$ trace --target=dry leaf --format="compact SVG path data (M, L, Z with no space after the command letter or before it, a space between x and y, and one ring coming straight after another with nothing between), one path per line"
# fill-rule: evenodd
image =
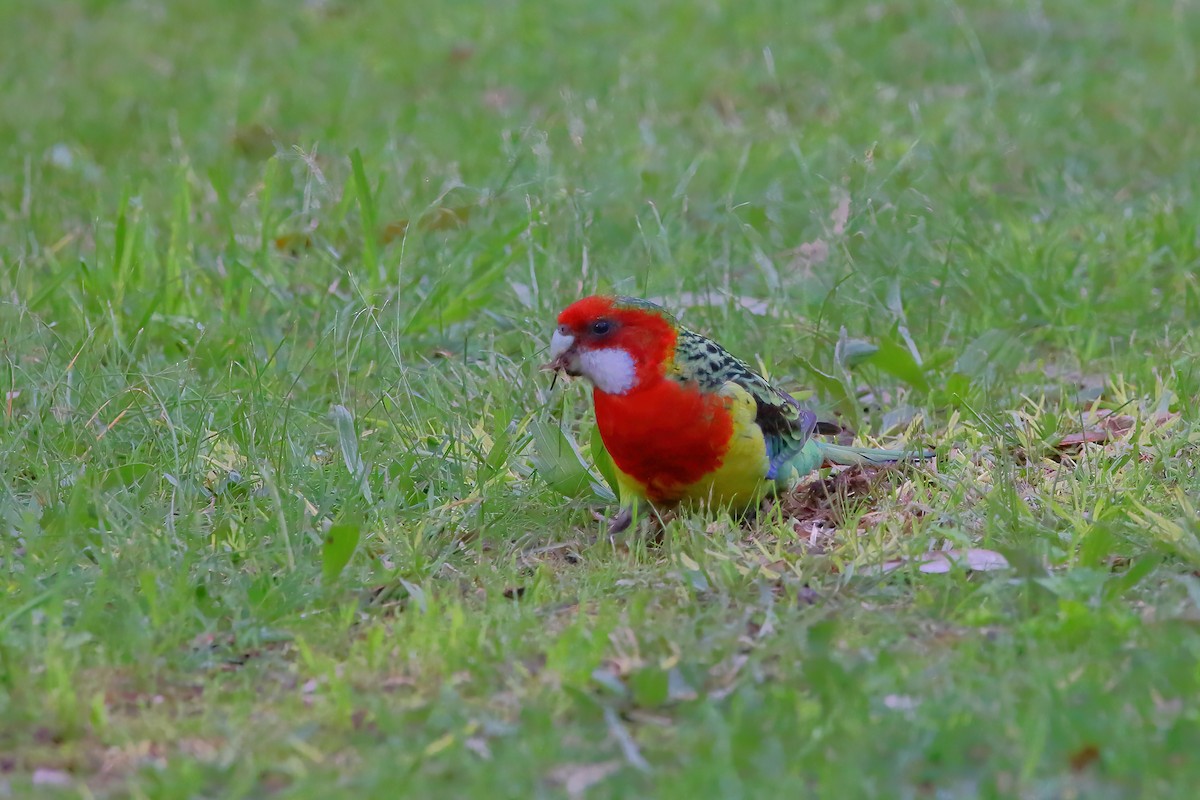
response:
M32 784L36 786L52 786L65 787L73 785L74 782L72 776L68 773L60 770L44 768L37 768L33 773L31 780Z
M480 736L471 736L464 740L464 746L485 761L491 760L492 753L486 739Z
M418 219L417 228L423 231L437 231L458 229L466 225L473 211L473 206L462 206L460 207L438 207L427 212ZM404 237L410 228L410 221L406 219L398 219L385 225L380 237L385 244Z
M942 574L950 572L956 568L964 568L971 571L988 571L1005 569L1010 566L1006 558L998 552L980 548L969 548L965 550L956 550L934 551L915 558L892 559L879 566L878 571L884 573L893 571L907 564L913 564L917 566L918 571L929 574Z
M908 711L916 709L920 703L918 699L910 695L888 694L883 699L883 703L885 707L891 710L904 711Z
M473 206L461 206L459 207L438 207L428 212L422 216L418 224L421 230L431 231L456 229L465 226L473 211Z
M972 571L989 571L1009 568L1009 564L1004 556L996 552L979 548L970 548L965 550L938 551L925 561L919 563L918 568L921 572L937 574L949 572L956 566L960 566Z
M305 233L288 233L279 236L274 239L274 245L277 250L294 256L311 249L313 242L311 237Z
M830 249L828 243L822 239L818 238L810 242L805 242L789 252L794 267L803 268L810 268L822 264L828 260Z
M1105 430L1115 435L1124 435L1133 429L1136 424L1136 420L1133 416L1108 413L1101 413L1100 418L1100 426ZM1153 420L1156 425L1163 425L1171 416L1156 415Z
M1137 426L1137 419L1133 416L1114 413L1106 408L1096 412L1097 424L1063 436L1055 445L1060 449L1069 449L1078 448L1086 444L1104 444L1122 439ZM1163 412L1152 415L1146 419L1146 424L1161 427L1166 425L1178 417L1178 414Z
M720 90L716 90L711 92L708 98L709 105L714 109L723 122L732 125L740 124L740 118L737 113L736 108L736 104L733 96Z
M238 127L230 137L230 143L237 152L246 157L259 158L266 158L272 156L276 151L276 134L270 127L257 123Z
M1069 755L1069 763L1072 770L1076 772L1080 772L1092 764L1099 760L1101 754L1099 748L1094 744L1088 744Z
M406 218L388 223L384 227L381 236L383 243L389 243L397 239L403 238L407 231L409 226L409 222Z
M512 89L504 87L493 87L484 92L481 99L484 106L495 112L504 113L510 110L515 101L515 93Z
M474 45L468 42L461 42L452 46L449 53L449 61L454 64L462 64L472 59L475 54L475 49Z
M778 503L785 518L795 520L797 532L806 538L812 534L814 526L835 528L843 522L842 513L848 500L857 497L870 495L875 488L877 475L888 467L858 467L839 471L824 479L813 480L780 497L768 499L767 503Z
M620 769L623 762L615 760L582 764L564 764L554 769L548 777L551 781L560 785L570 798L576 798L583 797L587 789L599 783Z
M1099 429L1091 429L1064 435L1056 444L1057 448L1064 449L1076 447L1086 444L1100 444L1110 441L1111 435L1108 431Z

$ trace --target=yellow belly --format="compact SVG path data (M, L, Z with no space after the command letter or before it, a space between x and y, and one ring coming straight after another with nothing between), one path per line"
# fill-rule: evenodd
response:
M769 459L763 434L755 419L757 408L755 401L742 387L728 382L719 392L727 401L733 424L728 447L718 467L697 481L681 488L680 493L684 502L742 510L758 502L773 486L765 477L769 469ZM646 498L647 487L631 476L616 468L623 503L635 498Z

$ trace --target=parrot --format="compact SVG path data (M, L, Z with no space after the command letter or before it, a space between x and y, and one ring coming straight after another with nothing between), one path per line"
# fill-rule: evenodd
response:
M610 533L627 528L641 500L661 509L687 503L706 503L746 511L756 506L767 495L794 488L808 475L824 465L875 465L933 457L930 450L889 450L842 446L814 438L822 428L815 413L708 337L683 327L672 314L655 302L631 297L593 295L573 302L560 313L549 346L550 361L542 368L590 381L598 433L612 460L623 508L610 525Z

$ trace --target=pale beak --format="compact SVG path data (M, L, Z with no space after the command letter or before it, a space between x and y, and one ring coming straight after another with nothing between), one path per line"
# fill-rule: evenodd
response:
M575 337L568 332L565 326L560 326L552 336L549 351L551 361L541 366L543 370L561 371L576 378L580 375L578 354L574 348Z

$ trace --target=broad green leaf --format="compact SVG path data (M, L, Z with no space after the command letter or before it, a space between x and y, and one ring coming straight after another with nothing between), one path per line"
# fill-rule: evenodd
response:
M863 340L849 338L847 331L843 326L840 333L839 339L835 346L835 362L840 366L846 369L850 369L871 359L879 350L878 346Z
M881 340L877 351L869 359L875 366L912 387L924 392L929 391L929 384L922 367L907 347L890 336Z
M963 401L968 399L971 388L971 379L962 373L954 372L947 377L938 402L943 402L950 405L958 406L962 405Z
M1133 561L1124 572L1114 576L1107 581L1103 590L1104 596L1109 599L1121 597L1139 584L1152 573L1164 560L1162 554L1155 552L1150 552Z
M122 464L109 470L104 478L103 485L105 489L113 489L119 487L135 486L154 466L146 462L134 461Z
M614 463L603 442L598 426L594 426L591 434L589 451L594 465L614 494L619 498L620 492L617 477L617 471Z
M369 505L374 503L367 476L367 471L364 463L359 453L359 442L352 414L344 405L334 405L331 414L334 419L338 435L339 445L345 465L350 474L359 482L363 497Z
M797 358L797 362L812 378L817 387L827 396L833 400L834 405L850 416L851 420L857 421L860 411L857 403L845 383L840 379L821 370L810 362L802 358Z
M669 699L669 677L668 672L655 666L650 666L633 672L628 679L628 684L636 704L640 707L651 708L663 705Z
M993 329L982 334L967 345L957 359L954 366L954 371L975 379L1011 371L1019 364L1024 353L1024 348L1018 343L1015 333Z
M360 536L360 528L357 524L345 523L333 524L326 534L322 551L322 573L324 582L328 584L337 578L349 562L357 546Z
M594 496L611 502L617 498L609 489L598 481L589 469L574 439L556 424L542 420L534 420L529 427L534 447L533 462L540 476L553 489L568 497L583 497Z

